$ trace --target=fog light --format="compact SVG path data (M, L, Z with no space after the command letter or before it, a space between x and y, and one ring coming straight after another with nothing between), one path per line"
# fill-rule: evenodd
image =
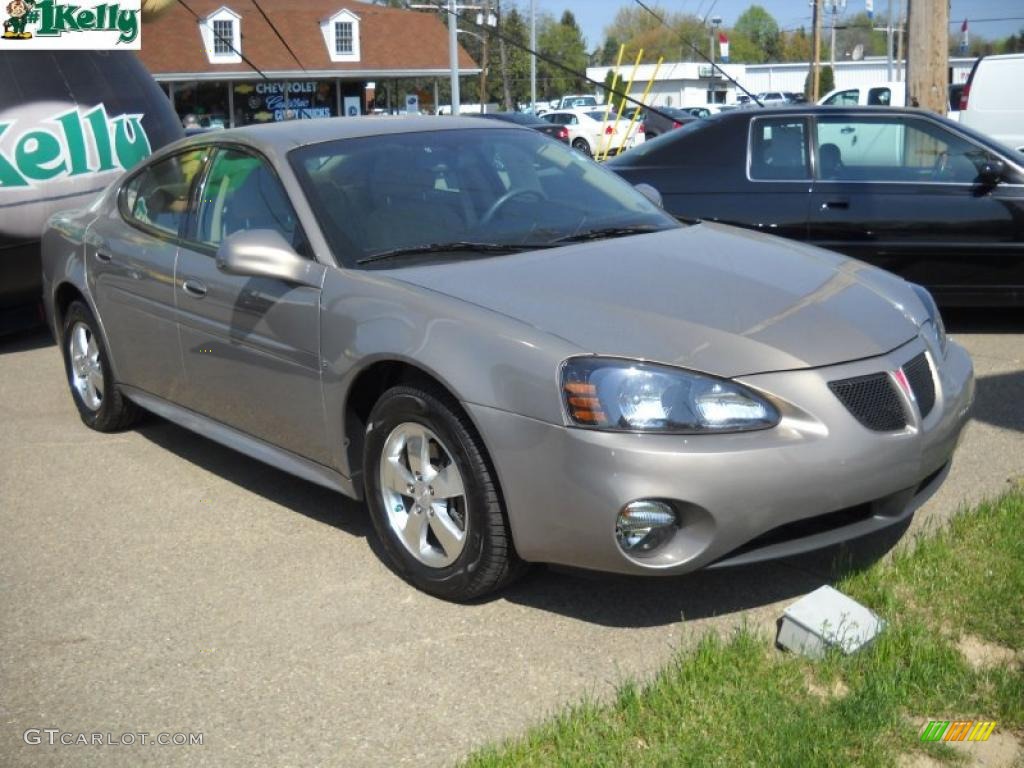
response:
M616 522L616 538L621 549L628 553L647 553L662 545L671 538L677 528L677 521L675 513L669 504L653 500L639 500L627 504L620 513Z

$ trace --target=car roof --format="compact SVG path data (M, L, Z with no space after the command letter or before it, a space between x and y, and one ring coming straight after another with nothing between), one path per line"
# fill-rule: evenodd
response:
M504 130L532 130L509 122L484 119L479 117L427 116L407 116L403 115L324 118L308 120L296 120L207 132L170 145L176 150L194 144L236 142L248 145L266 153L284 153L297 147L334 140L433 131L467 129Z

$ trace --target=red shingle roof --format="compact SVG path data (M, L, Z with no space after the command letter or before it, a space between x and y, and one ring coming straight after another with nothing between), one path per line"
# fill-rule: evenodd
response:
M314 71L336 70L341 74L347 70L374 71L446 70L449 64L447 27L435 13L395 9L347 0L257 0L267 17L298 57L300 67L251 0L188 0L187 5L202 19L224 7L241 16L241 53L263 72L307 70ZM152 74L184 73L253 72L247 63L211 63L206 52L198 21L181 3L176 3L157 19L144 25L140 58ZM333 16L344 8L359 16L361 53L359 62L335 62L331 60L320 26L322 21ZM460 68L477 70L477 66L460 45L459 52Z

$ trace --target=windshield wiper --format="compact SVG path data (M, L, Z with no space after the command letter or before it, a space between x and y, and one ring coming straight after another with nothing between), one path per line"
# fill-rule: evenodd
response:
M444 243L436 243L398 248L374 253L355 262L360 265L400 257L423 254L455 252L495 253L511 253L542 248L549 245L533 243L525 244L460 241L455 241Z
M587 230L560 237L549 242L552 244L559 243L578 242L601 239L619 237L663 231L665 227L648 226L624 226L606 227Z

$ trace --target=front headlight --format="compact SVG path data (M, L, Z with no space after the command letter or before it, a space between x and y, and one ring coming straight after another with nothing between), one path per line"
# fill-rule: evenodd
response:
M567 414L574 425L617 431L645 431L679 433L723 433L765 429L775 426L779 420L779 413L773 405L749 389L735 382L666 366L612 358L578 357L565 361L562 372L562 391Z
M921 327L924 332L932 337L941 355L945 358L947 343L947 336L943 321L937 305L930 292L921 285L911 284L912 287L928 313L928 320Z

